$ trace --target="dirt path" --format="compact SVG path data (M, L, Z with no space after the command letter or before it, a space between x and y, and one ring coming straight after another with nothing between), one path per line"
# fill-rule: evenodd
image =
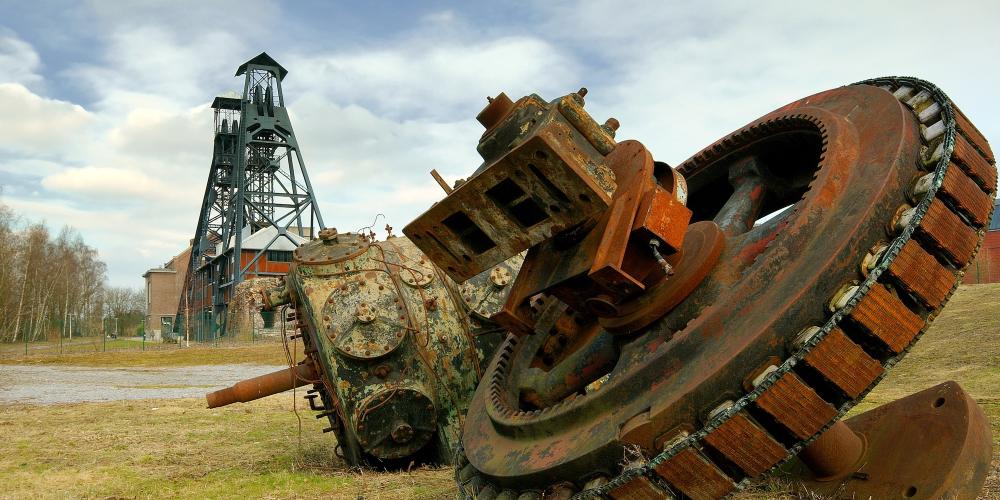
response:
M43 404L148 399L160 399L202 397L205 393L231 385L241 380L281 369L280 365L222 364L184 367L154 368L100 368L73 366L15 365L0 365L0 403L34 403Z

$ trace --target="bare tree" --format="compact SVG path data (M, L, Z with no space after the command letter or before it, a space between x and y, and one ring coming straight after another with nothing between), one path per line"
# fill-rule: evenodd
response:
M53 240L44 224L27 224L10 208L0 202L0 288L10 293L0 294L0 342L6 342L98 332L104 311L103 291L106 279L106 265L98 259L96 250L85 244L81 236L72 228L64 227Z

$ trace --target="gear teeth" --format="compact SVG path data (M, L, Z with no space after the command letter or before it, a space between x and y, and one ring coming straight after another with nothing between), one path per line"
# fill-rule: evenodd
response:
M599 488L605 485L609 482L608 476L602 474L593 477L587 481L584 485L584 490L594 489Z
M577 489L571 482L561 482L552 486L544 493L543 498L557 500L568 500L576 493Z
M761 475L787 456L787 450L751 419L748 413L741 411L724 422L714 431L705 436L704 440L706 444L721 454L738 467L748 476L754 476Z
M952 202L956 209L969 218L972 223L978 227L985 227L993 210L993 198L981 190L978 184L959 168L953 168L954 165L947 170L939 192Z
M938 163L940 159L944 154L944 142L941 141L932 149L926 146L921 146L921 151L922 165L925 170L933 170Z
M877 339L894 354L899 354L905 349L921 330L924 325L924 320L912 311L897 297L883 285L875 283L847 316L853 321Z
M646 476L640 475L633 478L609 492L609 496L616 500L661 500L669 497L669 494L661 489L656 485Z
M835 312L847 306L852 298L860 292L860 287L855 281L841 286L835 294L831 298L827 305L828 310L831 312Z
M656 474L671 484L674 488L693 500L710 500L723 497L736 488L734 481L721 470L694 448L688 447L654 468Z
M856 399L881 376L884 371L881 363L871 357L857 344L847 337L841 329L834 327L803 359L803 363L817 372L841 391L852 399Z
M465 483L472 479L472 478L477 472L475 468L471 463L467 463L464 467L461 468L459 472L458 479L460 483Z
M932 98L932 94L926 90L922 90L908 100L906 101L906 105L912 109L916 110L926 103Z
M476 496L476 500L496 500L499 494L499 492L495 486L491 484L485 484Z
M954 273L938 262L936 258L926 251L915 240L910 240L901 249L897 256L890 265L887 271L903 288L925 306L931 309L937 309L942 305L949 294L956 280Z
M910 99L913 94L913 88L908 86L902 86L893 92L894 97L903 102L905 102Z
M807 439L824 428L837 414L836 409L824 400L792 371L785 373L759 397L754 404L759 408L771 416L782 426L802 441Z
M944 120L941 120L929 126L921 126L922 135L925 141L929 143L933 141L944 134L946 128Z
M992 163L995 161L990 148L988 142L979 130L972 124L961 110L952 103L952 108L956 125L960 134L966 138L985 159L987 162Z
M955 136L955 143L952 158L966 173L976 181L985 192L992 193L995 189L997 178L997 170L992 164L993 160L988 156L981 154L966 137L960 134Z
M922 110L918 115L918 119L921 124L927 124L937 120L939 118L941 111L941 106L935 102Z
M865 256L862 261L860 268L860 271L863 276L867 277L870 272L877 266L888 249L887 245L883 243L879 243L872 248Z
M918 227L917 233L921 240L942 253L959 268L964 268L972 259L979 243L980 235L972 228L967 225L940 199L936 198L929 206Z
M791 345L793 353L803 348L807 342L808 342L814 337L821 332L821 327L813 325L805 328L800 331L793 340Z

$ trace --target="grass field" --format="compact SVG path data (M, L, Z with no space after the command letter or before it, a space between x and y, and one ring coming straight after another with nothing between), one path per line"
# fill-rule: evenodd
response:
M44 364L101 367L140 367L189 366L224 363L285 364L285 355L281 344L276 342L259 342L232 345L222 344L215 346L208 344L182 348L174 344L154 344L162 347L143 351L135 349L124 351L104 352L82 349L66 352L62 355L44 354L37 354L30 351L28 356L24 356L22 351L16 354L8 353L7 357L0 358L0 364ZM117 340L116 342L135 342L128 340Z
M0 498L161 498L318 498L452 498L455 494L450 469L420 470L392 474L351 471L341 466L332 452L335 442L312 413L299 407L299 418L292 410L292 395L284 394L237 406L206 410L201 399L156 400L40 406L10 405L0 407ZM1000 342L1000 284L963 287L909 356L899 365L856 411L862 411L947 380L958 380L981 404L993 424L994 455L993 469L983 498L1000 498ZM283 363L284 355L278 343L234 347L207 347L146 352L99 353L5 359L6 363L53 363L93 366L189 366L210 363ZM737 498L795 498L768 484ZM796 491L795 485L784 485L785 491Z

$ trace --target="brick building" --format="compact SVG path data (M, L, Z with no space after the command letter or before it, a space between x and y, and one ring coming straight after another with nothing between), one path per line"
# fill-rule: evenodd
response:
M173 327L184 279L190 260L191 247L189 247L159 268L152 268L144 273L146 305L145 330L147 338L153 340L160 340L164 333L173 333Z
M1000 200L995 200L994 215L990 226L978 255L971 265L967 268L964 280L964 284L991 283L1000 283Z
M311 234L311 228L289 228L283 235L273 225L260 229L252 234L246 234L242 242L240 265L247 270L244 280L266 277L281 277L287 274L291 264L293 251L300 245L308 240L307 235ZM212 337L211 314L213 309L212 284L218 277L213 274L212 260L220 258L222 245L215 240L215 253L208 255L192 269L189 286L190 296L186 305L190 339L198 341ZM232 299L232 287L225 289L221 298L227 305ZM177 322L185 321L182 317L178 317ZM231 245L227 252L234 251ZM185 280L182 275L179 280Z

